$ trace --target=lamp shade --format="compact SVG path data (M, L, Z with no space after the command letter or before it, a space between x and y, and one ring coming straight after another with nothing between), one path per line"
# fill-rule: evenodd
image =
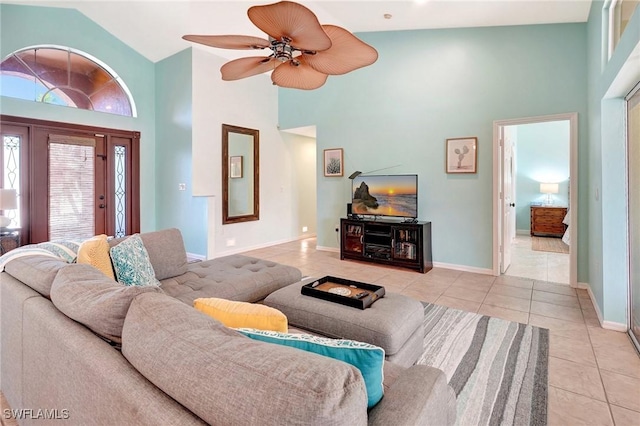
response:
M17 193L15 189L0 189L0 210L12 210L17 209Z
M540 192L546 194L555 194L559 192L559 184L557 183L540 183Z

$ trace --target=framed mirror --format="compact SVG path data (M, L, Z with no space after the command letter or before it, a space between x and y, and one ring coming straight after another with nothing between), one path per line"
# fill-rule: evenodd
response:
M222 129L222 163L223 224L227 224L259 220L259 130L223 124Z

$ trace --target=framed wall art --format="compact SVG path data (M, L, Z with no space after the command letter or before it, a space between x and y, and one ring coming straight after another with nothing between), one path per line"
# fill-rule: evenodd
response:
M446 140L446 173L477 173L477 137L466 137L464 138L454 138Z
M334 149L324 149L324 177L339 177L343 176L343 148L336 148Z

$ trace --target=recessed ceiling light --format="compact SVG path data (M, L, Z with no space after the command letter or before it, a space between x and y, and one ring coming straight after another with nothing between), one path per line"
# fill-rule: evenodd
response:
M392 15L388 13L386 13L383 15L385 19L391 19L392 17Z

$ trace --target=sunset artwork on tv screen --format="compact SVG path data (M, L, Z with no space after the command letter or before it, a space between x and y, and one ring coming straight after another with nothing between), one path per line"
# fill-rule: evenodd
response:
M417 218L417 175L360 175L353 179L352 188L352 214L367 215L412 218Z

